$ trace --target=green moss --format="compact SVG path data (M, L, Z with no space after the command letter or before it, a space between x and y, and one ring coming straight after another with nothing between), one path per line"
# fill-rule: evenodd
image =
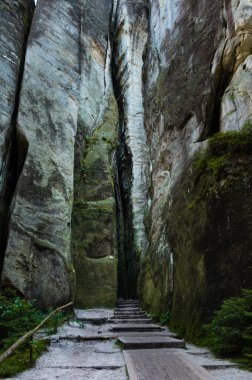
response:
M84 257L76 269L78 273L79 284L76 290L75 301L75 305L78 307L90 308L97 307L114 307L117 297L117 258L110 257L99 259L93 259Z
M193 166L194 174L197 179L204 174L205 180L205 185L203 191L202 196L218 191L219 187L223 186L226 188L233 185L234 180L241 180L246 175L246 171L242 170L251 159L252 143L252 126L249 121L240 131L233 131L222 133L218 133L209 139L207 148L203 151L196 154L194 159ZM220 183L222 179L224 182Z
M0 378L6 378L11 377L15 375L28 369L33 367L36 361L46 350L48 345L48 341L44 340L36 340L32 343L33 351L33 360L30 364L30 348L27 346L23 349L16 352L12 357L8 358L5 362L1 364L0 369ZM1 355L4 352L0 352Z
M116 297L117 283L116 258L108 258L117 256L116 227L116 212L115 195L113 179L113 153L117 144L117 127L118 115L117 104L112 94L108 105L99 124L89 136L83 136L85 141L79 148L79 156L75 166L75 189L72 222L72 250L76 275L76 294L75 299L76 305L80 307L97 306L113 306Z
M185 171L189 174L183 176L173 194L173 203L171 208L167 202L166 210L168 218L172 223L167 223L167 231L175 256L175 290L173 295L172 326L181 334L191 339L199 334L202 321L207 321L211 317L211 313L222 300L224 296L239 291L244 281L250 283L249 279L251 275L248 252L250 244L250 236L247 225L252 217L250 207L250 191L252 172L252 126L248 124L238 131L219 133L209 139L207 149L195 155L193 161ZM241 230L236 229L239 224Z
M113 197L109 197L109 198L93 201L77 200L75 203L74 207L76 208L76 212L83 212L88 214L89 215L100 213L109 213L113 214L115 206L115 200Z

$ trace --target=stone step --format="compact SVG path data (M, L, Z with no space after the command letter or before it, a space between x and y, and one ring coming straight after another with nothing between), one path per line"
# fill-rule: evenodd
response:
M163 328L157 325L153 324L119 324L112 327L111 331L116 332L137 331L135 332L145 332L162 331L163 329Z
M144 337L140 336L128 337L130 336L124 337L119 337L118 340L123 346L123 349L127 350L130 349L147 349L168 348L185 348L185 344L184 340L180 340L169 337L163 336L158 336L152 335L154 336Z
M143 313L127 314L115 313L114 316L117 320L118 316L120 320L121 317L122 319L133 318L145 318L146 316L147 315Z
M129 324L127 323L134 324L149 324L154 322L149 318L135 319L136 318L132 319L134 318L130 319L115 319L111 320L112 323L119 324Z
M117 306L116 304L117 308L139 308L139 305L137 304L117 304Z
M146 317L146 314L138 314L140 315L134 314L135 315L129 314L128 315L122 314L117 314L110 319L141 319Z
M129 310L123 309L114 309L114 314L121 314L125 315L132 314L146 314L145 312L140 309Z
M129 308L131 307L127 307L123 308L116 308L115 307L114 312L133 312L142 311L139 307L135 307Z
M215 378L195 361L183 353L183 350L167 349L151 349L147 350L143 349L144 350L131 350L123 351L124 356L130 380L159 380L163 379L168 380L214 380Z
M151 337L156 336L154 337L164 336L168 336L174 338L173 334L170 333L165 330L161 330L163 331L145 332L136 332L132 331L128 332L129 331L124 331L123 333L117 334L118 336L129 337L140 337L138 336L145 337Z

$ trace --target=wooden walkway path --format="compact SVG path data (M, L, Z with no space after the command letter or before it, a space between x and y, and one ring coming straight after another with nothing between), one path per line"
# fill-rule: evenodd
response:
M209 372L184 353L185 343L183 340L176 339L161 327L150 322L152 322L138 306L137 301L118 301L117 306L114 312L112 332L118 333L118 340L121 344L123 348L123 352L130 380L213 380L214 378Z

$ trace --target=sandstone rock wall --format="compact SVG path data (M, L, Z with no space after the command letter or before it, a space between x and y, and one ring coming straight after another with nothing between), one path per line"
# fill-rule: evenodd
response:
M19 88L25 44L33 9L32 1L1 2L0 52L1 71L0 76L0 155L1 159L0 210L1 250L5 242L6 215L9 210L10 219L2 280L4 284L13 286L29 298L35 298L42 308L63 303L73 298L76 269L76 306L114 305L119 286L119 296L140 298L145 307L157 312L171 312L173 325L187 334L208 318L225 297L239 294L241 287L251 287L252 211L251 207L252 165L251 128L252 6L249 0L217 0L207 1L185 0L95 0L90 3L86 0L39 0L33 20L27 48L20 99Z
M117 181L119 197L119 233L120 255L119 272L121 296L135 297L137 288L138 264L141 252L145 251L147 244L144 222L144 217L147 204L147 183L149 159L146 131L144 127L143 88L142 76L143 70L143 55L146 47L148 34L148 23L146 1L131 1L119 0L117 4L113 38L113 51L114 85L118 103L120 116L120 145L117 156L118 170L118 176Z
M4 285L12 285L28 298L37 299L39 306L43 308L63 304L71 299L73 291L74 271L70 254L71 214L73 198L73 182L74 148L78 119L80 84L80 5L78 1L58 0L54 1L40 0L36 8L28 42L20 100L16 133L18 162L20 174L12 204L10 226L2 278Z
M73 216L72 250L76 272L76 291L75 300L78 307L114 306L117 295L117 247L116 224L116 211L113 168L117 139L118 110L113 91L111 72L111 55L110 24L112 20L113 6L113 0L96 1L83 1L82 6L81 39L81 75L80 104L78 122L78 131L75 149L75 184Z
M0 271L2 266L2 261L5 247L6 231L6 220L8 207L16 180L17 172L16 174L15 141L15 126L19 92L20 82L25 51L26 40L31 21L34 5L33 1L29 0L9 0L1 1L0 8L0 102L0 232Z
M213 311L225 297L239 293L241 287L251 287L251 233L250 228L252 215L250 204L251 170L251 153L248 148L250 136L248 131L226 136L219 135L208 141L208 137L220 131L239 129L251 123L251 71L250 67L251 41L251 4L247 1L223 1L201 2L193 1L161 2L153 0L150 4L150 30L147 56L145 62L145 124L150 148L151 174L149 180L149 209L146 221L149 245L142 264L139 285L139 293L144 305L157 312L171 311L175 326L188 333L203 320L207 321ZM243 151L239 141L245 141Z

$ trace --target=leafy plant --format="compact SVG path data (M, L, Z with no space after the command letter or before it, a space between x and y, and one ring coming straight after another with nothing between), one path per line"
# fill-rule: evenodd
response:
M1 354L22 336L26 333L34 328L45 319L52 310L53 309L48 309L48 313L44 313L36 309L33 302L20 297L13 289L6 289L0 292L0 354ZM27 342L12 356L5 361L1 366L0 373L0 377L4 376L5 377L13 375L30 367L31 367L29 349L29 342ZM54 333L58 326L66 320L65 313L59 312L54 315L47 323L44 330L48 333ZM33 350L33 356L34 362L46 349L48 343L44 340L35 340L32 342Z
M242 290L242 297L232 297L224 301L220 309L214 313L214 317L211 323L208 327L211 338L212 348L215 353L226 356L240 355L244 355L247 359L251 360L251 366L252 364L252 290Z
M156 313L151 313L147 315L153 320L153 322L159 323L163 326L168 325L171 320L171 317L169 312L160 314Z
M35 308L32 302L24 299L18 296L13 290L8 289L0 293L0 349L3 350L7 348L11 345L20 337L30 330L38 324L45 318L45 314Z

